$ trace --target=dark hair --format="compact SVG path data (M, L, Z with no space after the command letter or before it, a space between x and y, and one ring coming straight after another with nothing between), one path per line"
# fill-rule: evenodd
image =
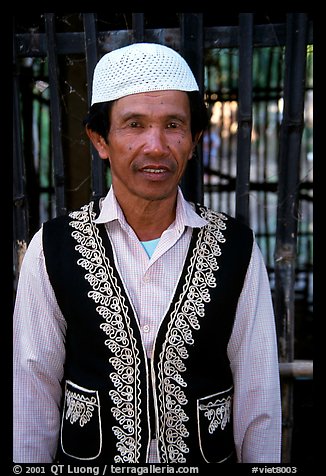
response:
M105 142L107 142L107 138L110 127L110 114L112 106L114 101L109 101L105 102L97 103L91 106L86 117L85 117L83 121L83 125L87 127L91 130L98 133L104 138Z
M114 101L109 101L107 102L97 103L91 106L88 113L83 122L84 126L101 135L107 143L108 134L110 127L110 114L112 105ZM209 122L207 109L203 99L198 91L187 92L189 98L191 118L191 129L192 137L195 137L196 133L204 131L207 127Z

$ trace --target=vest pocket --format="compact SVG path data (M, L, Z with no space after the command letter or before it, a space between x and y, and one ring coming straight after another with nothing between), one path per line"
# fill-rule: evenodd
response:
M66 381L61 427L61 443L62 451L67 455L76 459L87 460L95 459L101 453L102 445L102 436L99 395L97 391L88 389L80 386L69 380Z
M201 453L205 461L209 463L217 463L228 462L234 451L232 420L232 408L233 386L221 392L197 399L197 416L199 443Z

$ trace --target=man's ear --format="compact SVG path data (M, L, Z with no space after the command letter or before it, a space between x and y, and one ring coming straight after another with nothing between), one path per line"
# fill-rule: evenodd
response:
M94 146L98 152L101 159L107 159L109 158L108 145L102 136L98 133L92 130L86 126L85 130L89 138Z

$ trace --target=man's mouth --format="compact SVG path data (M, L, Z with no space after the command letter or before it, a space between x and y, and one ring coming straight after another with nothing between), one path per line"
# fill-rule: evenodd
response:
M166 172L166 169L161 168L157 169L151 168L143 168L142 170L147 173L153 173L158 174Z

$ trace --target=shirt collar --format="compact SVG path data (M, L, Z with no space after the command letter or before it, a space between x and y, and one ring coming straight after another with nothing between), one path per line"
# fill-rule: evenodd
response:
M194 228L200 228L206 225L208 222L196 213L194 205L190 202L186 201L179 186L178 191L177 201L176 218L175 222L178 227L184 227L188 226ZM93 222L97 224L108 223L118 219L123 225L126 221L124 215L118 203L114 193L113 187L111 186L105 198L101 200L100 207L101 209L98 217Z
M124 218L123 213L116 199L112 185L107 194L100 202L100 212L98 216L93 222L97 224L107 223L116 220L120 220Z

